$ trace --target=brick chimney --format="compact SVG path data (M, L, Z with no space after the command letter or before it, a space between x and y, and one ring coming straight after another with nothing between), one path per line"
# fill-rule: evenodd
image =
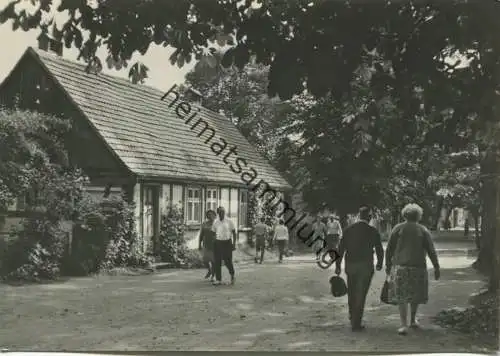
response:
M63 52L63 44L62 42L57 40L45 33L41 33L39 37L38 38L38 47L39 49L47 52L51 52L57 54L58 56L62 56Z

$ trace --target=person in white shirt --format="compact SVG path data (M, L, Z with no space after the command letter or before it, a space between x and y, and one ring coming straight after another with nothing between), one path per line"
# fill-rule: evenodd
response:
M279 263L282 263L285 250L286 244L289 239L289 237L288 228L284 225L284 221L280 220L278 225L276 226L274 234L274 239L275 239L278 246L279 254Z
M330 216L327 223L326 228L327 232L326 235L326 239L327 245L329 249L332 248L336 249L339 243L342 236L342 230L340 222L333 216Z
M235 273L232 259L232 255L236 245L236 230L233 222L229 219L225 217L225 209L222 207L218 207L217 212L218 217L213 224L213 230L215 231L214 256L214 265L216 281L213 283L216 285L221 285L222 273L221 268L223 260L231 276L231 284L234 284L235 280Z

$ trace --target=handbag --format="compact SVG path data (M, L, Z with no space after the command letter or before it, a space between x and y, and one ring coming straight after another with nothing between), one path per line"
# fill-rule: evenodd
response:
M390 292L390 288L392 288L394 283L391 276L389 274L383 284L383 285L380 297L381 302L387 304L393 305L397 303L395 303L391 301L389 296Z
M329 283L330 281L331 292L334 297L341 297L346 295L347 293L347 286L344 280L344 279L339 276L334 276L330 278Z

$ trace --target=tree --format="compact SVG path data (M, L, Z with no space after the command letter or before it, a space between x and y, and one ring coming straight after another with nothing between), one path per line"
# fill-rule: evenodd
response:
M305 189L305 197L319 209L318 202L324 202L329 208L338 211L342 217L357 212L360 205L368 205L388 212L397 219L403 205L412 202L424 203L426 214L430 215L434 208L426 205L427 201L434 199L435 192L428 183L429 176L434 173L442 149L437 146L427 147L423 138L430 125L420 116L414 126L412 135L400 136L400 112L390 96L378 98L374 97L369 86L370 73L369 68L363 68L351 84L351 93L350 98L339 100L330 95L317 100L305 94L290 101L295 110L285 121L286 132L300 138L301 161L307 168L307 175L301 179Z
M82 195L82 190L85 179L79 170L70 165L64 145L64 138L69 128L68 123L60 119L33 112L14 110L0 110L0 213L5 213L10 205L19 198L24 200L27 218L23 220L22 229L11 232L16 238L8 241L0 257L0 273L2 278L53 278L59 275L61 262L65 254L68 241L60 223L72 219L76 211L76 202Z
M478 229L479 218L481 209L480 198L480 160L478 146L472 143L467 150L440 155L439 168L431 178L431 183L435 190L438 190L438 195L441 199L437 213L440 214L441 208L446 207L448 211L448 215L445 222L447 222L451 213L453 208L458 207L467 209L475 223L476 229ZM439 214L434 221L434 226L438 225Z
M194 88L202 93L204 106L216 112L222 112L237 126L240 131L259 152L273 162L277 154L277 147L284 144L284 135L280 134L281 123L289 108L288 104L276 98L270 98L267 94L269 67L253 63L248 64L241 70L233 66L224 69L221 64L222 55L218 52L212 57L215 61L204 60L200 61L191 72L186 75L186 85Z
M283 100L301 93L305 88L316 97L330 95L340 102L352 95L352 83L360 67L371 66L374 72L370 79L371 90L376 98L390 95L399 111L397 125L398 137L411 139L419 131L414 127L422 116L429 125L422 139L427 146L437 143L459 151L479 134L488 133L490 123L498 122L498 110L500 50L497 34L500 29L498 2L473 2L462 0L429 4L393 2L360 5L353 2L291 0L287 1L223 1L181 0L174 2L147 1L130 4L126 7L119 0L98 0L94 7L83 1L63 0L57 11L68 11L69 19L56 36L65 39L67 46L75 45L86 60L94 60L96 47L105 45L116 63L129 60L135 51L145 53L152 42L177 48L171 57L171 63L181 66L194 58L200 59L210 45L220 45L235 40L235 45L224 54L223 64L243 68L254 54L257 62L270 66L268 91L271 97L278 93ZM496 197L497 183L492 177L498 174L497 151L485 144L480 146L482 177L483 213L482 238L488 248L482 255L492 263L497 259L493 254L496 235L496 207L490 200ZM41 7L33 14L15 11L16 0L6 7L0 15L0 22L12 18L14 28L28 29L40 26L43 12L51 10L52 0L33 1ZM366 146L366 135L360 132L359 148ZM461 67L456 57L458 53L468 64ZM82 29L90 32L89 40L83 41ZM378 115L368 116L369 128Z
M47 206L45 210L52 217L59 218L63 216L70 219L73 209L65 203L72 204L72 199L66 195L63 191L77 193L78 189L84 182L78 170L73 169L69 164L68 157L61 138L69 129L68 123L57 118L40 114L34 112L20 111L0 110L0 168L0 212L5 212L9 206L19 197L36 192L37 200L41 200L45 196L47 201L58 203L58 206ZM68 187L64 182L66 178L74 187ZM52 195L57 195L59 199L48 199Z

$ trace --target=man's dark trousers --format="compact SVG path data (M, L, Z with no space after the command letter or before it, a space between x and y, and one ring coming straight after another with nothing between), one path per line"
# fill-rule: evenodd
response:
M374 273L374 269L372 264L369 265L365 263L357 263L346 266L347 283L348 291L348 299L349 315L352 327L356 328L361 327L367 294L369 290Z
M233 245L231 240L216 240L214 244L214 265L216 280L221 282L222 277L221 266L223 261L229 272L231 276L234 276L234 268L232 259L233 249Z

